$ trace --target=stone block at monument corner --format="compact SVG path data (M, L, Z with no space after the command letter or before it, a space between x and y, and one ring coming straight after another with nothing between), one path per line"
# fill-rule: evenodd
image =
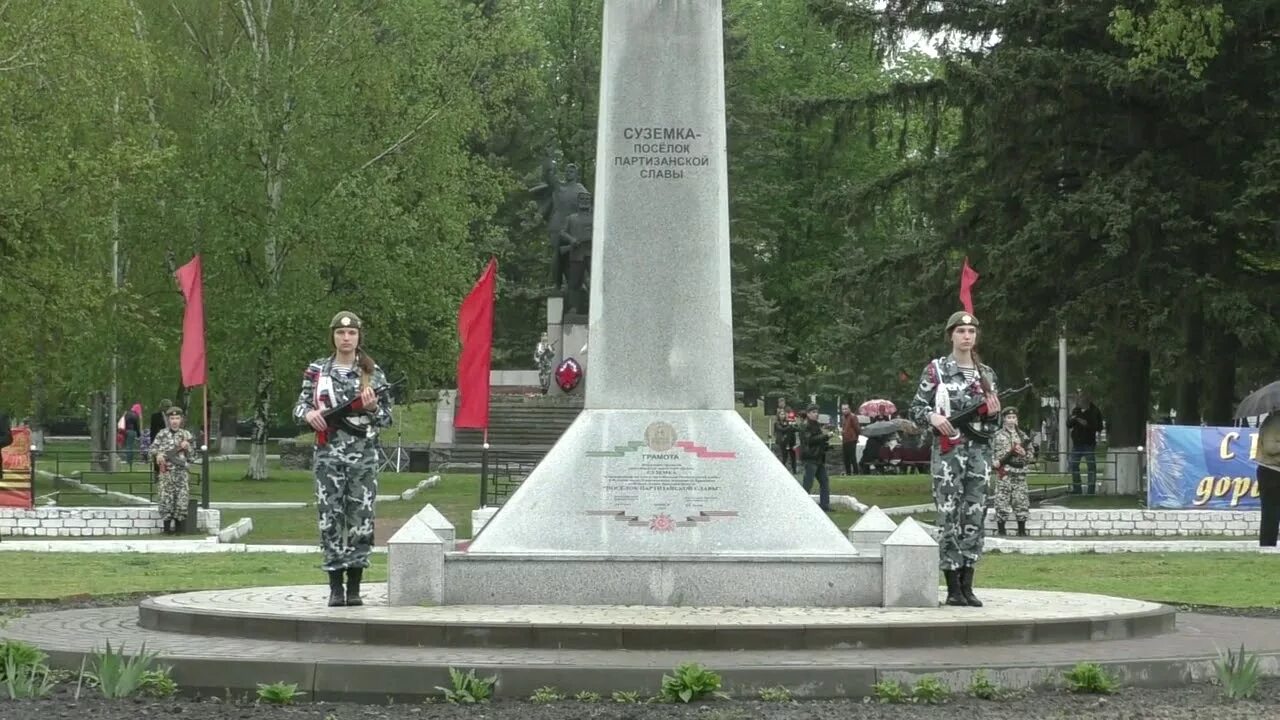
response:
M936 607L938 603L939 548L932 536L913 518L907 517L882 544L883 582L883 607Z

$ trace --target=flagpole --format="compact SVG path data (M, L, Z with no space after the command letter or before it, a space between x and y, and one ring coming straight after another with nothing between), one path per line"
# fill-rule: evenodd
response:
M210 464L209 441L209 419L208 388L207 383L202 386L203 402L203 418L204 422L202 452L202 470L201 507L207 510L210 505Z
M486 426L483 431L480 485L480 508L486 507L487 489L488 454L489 448L488 433L488 429Z

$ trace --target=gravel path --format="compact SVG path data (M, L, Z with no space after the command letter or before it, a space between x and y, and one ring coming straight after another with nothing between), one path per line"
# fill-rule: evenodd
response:
M1265 680L1258 699L1233 703L1221 699L1216 686L1199 685L1173 690L1122 689L1119 693L1105 697L1071 695L1064 692L1034 693L994 702L962 697L942 705L889 705L852 701L824 701L785 703L728 700L684 706L658 705L585 704L572 701L543 705L520 701L502 701L481 706L463 707L440 704L376 706L333 703L281 707L231 702L216 699L155 701L106 700L90 696L89 690L76 702L69 687L61 689L56 697L38 701L0 701L0 716L6 720L46 720L68 718L93 718L97 720L134 720L138 718L187 718L207 720L433 720L483 718L487 720L657 720L695 718L699 720L743 720L761 718L781 720L831 720L849 718L872 720L1001 720L1091 718L1122 720L1224 720L1280 717L1280 680Z

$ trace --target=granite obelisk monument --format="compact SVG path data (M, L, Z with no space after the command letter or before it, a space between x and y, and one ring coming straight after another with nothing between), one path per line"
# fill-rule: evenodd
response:
M583 413L468 547L466 565L519 560L505 583L482 598L494 603L579 601L583 603L759 605L764 604L879 604L880 567L859 555L734 409L733 356L721 3L717 0L605 0L595 190L595 233L589 308L590 370Z

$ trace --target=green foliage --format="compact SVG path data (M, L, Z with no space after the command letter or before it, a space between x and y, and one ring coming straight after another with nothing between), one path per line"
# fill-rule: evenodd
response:
M985 670L979 670L973 674L969 689L969 694L975 698L987 700L994 700L999 698L1001 694L1001 689L990 680Z
M175 695L179 688L170 675L172 669L167 666L153 670L149 670L144 672L141 684L141 691L147 695L158 698L166 698Z
M24 670L44 664L47 654L32 645L18 640L7 639L0 643L0 661L3 665L0 669L0 681L7 679L9 668L12 667L20 670Z
M541 704L551 703L564 700L565 696L557 688L547 686L536 689L530 698L530 702Z
M642 698L639 692L633 691L614 691L611 695L611 699L614 703L623 704L637 704L642 702Z
M759 700L767 702L790 702L793 698L791 692L783 686L774 686L776 687L764 688L759 691Z
M274 705L292 705L297 697L307 694L299 691L297 683L286 683L280 681L270 684L258 683L256 694L259 701Z
M1111 694L1118 688L1117 682L1099 665L1095 663L1080 663L1064 675L1070 692L1089 694Z
M47 666L42 663L21 666L13 656L3 656L0 660L4 675L3 684L10 699L23 699L42 698L49 695L57 683L57 677Z
M95 651L90 662L90 670L86 672L86 677L108 698L125 698L137 696L145 687L156 656L155 652L147 652L145 642L134 656L127 656L125 646L121 646L118 651L113 651L110 642L105 641L105 650Z
M697 663L682 663L673 670L673 675L663 675L660 692L660 696L664 701L686 703L717 694L721 686L721 676Z
M873 684L873 694L881 704L896 704L909 702L911 698L908 688L904 687L902 683L896 680L883 680Z
M1112 22L1108 29L1115 39L1137 52L1130 62L1130 67L1136 70L1150 69L1162 61L1171 59L1184 60L1187 73L1196 78L1201 77L1207 65L1218 53L1224 34L1232 29L1233 23L1225 14L1222 4L1205 5L1188 3L1184 0L1157 0L1154 8L1147 14L1136 13L1125 6L1118 6L1111 11Z
M1256 694L1259 678L1259 658L1257 654L1247 654L1242 643L1238 654L1228 648L1224 656L1221 652L1214 664L1218 682L1224 696L1231 700L1250 699Z
M926 676L917 681L912 691L912 699L917 702L928 704L943 704L949 699L951 694L949 688L934 677Z
M497 677L477 678L474 670L470 670L465 674L451 667L449 671L452 688L437 687L443 694L447 702L454 704L474 704L487 702L491 698Z
M580 691L574 695L574 700L578 702L591 704L600 702L602 698L599 693L588 691Z

